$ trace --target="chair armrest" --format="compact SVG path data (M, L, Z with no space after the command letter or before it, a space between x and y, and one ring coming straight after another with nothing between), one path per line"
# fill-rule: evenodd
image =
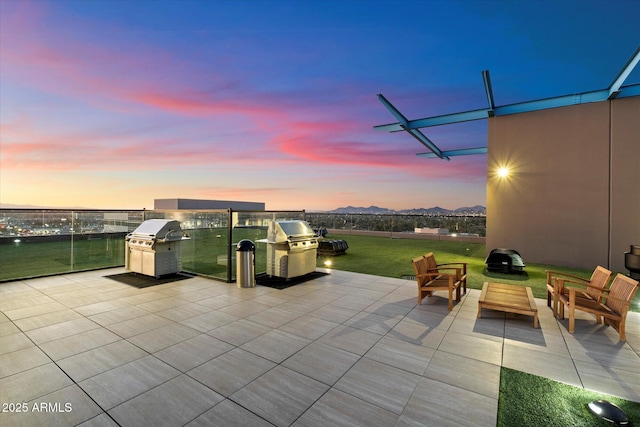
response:
M437 264L438 267L443 266L456 265L467 266L468 263L462 262L451 262L453 263L449 263Z
M438 277L441 274L433 273L421 273L416 276L416 280L417 279L419 283L423 283L425 281L429 281Z
M555 290L560 294L561 293L565 293L560 291L563 289L568 292L569 296L569 302L568 300L569 304L573 298L575 300L576 296L575 298L576 293L584 293L584 289L575 287L569 286L565 288L560 288L562 287L557 286Z
M608 307L606 308L612 311L618 315L621 315L623 311L624 312L628 311L629 307L630 307L631 303L630 301L614 297L608 296L606 296L607 301L612 300L622 304L623 306L627 306L619 313L617 313ZM571 287L567 287L566 289L569 290L570 296L570 300L571 298L571 294L575 294L576 291L581 291L580 289ZM606 306L606 304L600 304ZM607 292L609 291L605 291L605 293Z
M429 269L429 271L432 271L441 275L453 275L457 277L461 276L462 268L450 267L446 267L442 268L438 267L437 268ZM451 270L451 272L443 272L443 270Z
M558 284L560 289L567 288L571 286L565 286L565 284L569 284L574 285L573 287L583 292L587 291L590 288L597 290L601 292L604 290L602 288L591 285L590 282L580 282L568 279L559 278L555 278L555 283ZM575 285L582 287L580 288L576 287Z
M564 290L571 292L571 290L577 292L584 293L589 287L597 289L601 291L601 289L591 286L585 283L574 282L574 281L568 279L556 278L554 276L553 281L554 294L559 295L564 294ZM565 286L566 283L576 284L584 287Z
M549 282L552 277L557 279L566 278L577 280L589 283L590 280L585 278L570 274L551 270L544 270L547 274L547 283L550 283Z
M465 274L467 273L467 263L463 262L455 262L451 263L437 264L438 267L443 266L451 266L462 270L462 273ZM444 267L447 268L451 268L449 267ZM461 273L456 273L459 274Z
M564 287L558 286L559 288L564 289L570 293L574 293L579 292L581 293L585 291L583 290L585 289L572 286L568 286ZM562 282L561 280L558 280L557 283Z
M421 273L416 276L417 277L436 277L441 274L437 273L439 272L429 272L425 273Z
M609 291L610 290L602 290L599 288L591 286L588 286L588 287L596 289L603 293L602 298L604 298L618 301L628 305L630 305L630 301L629 301L614 297L608 295ZM569 286L565 288L570 294L573 293L580 292L580 293L584 292L584 289L571 286Z

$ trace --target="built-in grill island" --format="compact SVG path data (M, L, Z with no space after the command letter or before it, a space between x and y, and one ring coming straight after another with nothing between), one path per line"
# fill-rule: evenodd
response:
M145 221L131 233L125 237L126 244L125 253L125 265L126 269L133 272L158 278L165 275L178 273L181 269L181 258L180 245L183 240L188 240L181 228L179 221L163 219L151 219Z
M271 221L268 228L267 239L267 275L288 278L298 277L315 271L317 258L318 240L313 230L308 222L300 220L289 220L287 221Z

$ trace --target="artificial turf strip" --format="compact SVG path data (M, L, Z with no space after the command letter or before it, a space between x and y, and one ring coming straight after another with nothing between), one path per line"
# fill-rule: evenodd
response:
M586 426L584 427L612 426L613 424L597 417L591 413L587 406L590 401L601 399L606 400L620 407L625 413L629 419L630 425L640 427L640 403L628 401L620 398L601 394L548 379L503 367L501 372L497 427L508 427L542 426L549 427Z

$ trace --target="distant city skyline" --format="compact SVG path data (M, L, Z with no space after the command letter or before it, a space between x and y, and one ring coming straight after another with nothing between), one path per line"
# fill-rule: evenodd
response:
M486 214L486 207L482 205L466 206L462 206L452 209L443 208L439 205L428 207L416 207L404 209L391 209L374 205L358 207L349 205L350 206L341 206L330 209L320 210L305 210L309 212L320 213L366 213L375 214L379 213L402 214L418 214L432 213L441 214L454 213L460 211L465 211ZM71 210L75 209L80 210L101 210L82 206L54 206L32 205L6 204L0 202L0 209L5 209L9 210L14 209L33 209L37 210L42 209ZM163 210L166 208L154 208L158 210ZM188 211L190 208L180 208ZM218 208L211 208L212 211Z
M380 92L411 119L487 107L480 71L490 69L496 104L501 105L606 88L640 43L637 25L640 2L622 0L504 1L353 0L304 2L289 0L186 1L44 0L3 0L0 4L0 204L103 209L152 209L154 198L212 199L265 202L267 210L327 211L343 206L381 206L396 210L438 206L448 209L486 204L487 155L457 157L448 162L415 157L425 149L408 134L376 132L372 126L396 121L375 96ZM429 129L424 132L442 149L486 145L487 122L478 121ZM627 84L640 82L639 66L626 80Z

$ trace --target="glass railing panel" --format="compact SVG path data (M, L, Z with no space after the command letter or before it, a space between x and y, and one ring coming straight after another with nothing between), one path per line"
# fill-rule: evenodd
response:
M67 235L43 237L39 238L22 236L4 237L0 239L0 281L64 273L71 271L71 234Z
M162 218L179 220L190 239L181 242L181 249L183 270L226 281L235 279L235 257L236 245L240 240L248 239L256 243L256 273L266 272L267 230L270 221L305 219L315 228L338 229L348 233L352 230L381 231L398 233L411 232L416 228L442 228L454 233L486 236L486 218L482 216L445 216L308 213L302 211L143 211L0 209L0 281L10 280L124 265L126 248L125 235L139 227L143 219Z
M125 211L15 210L1 209L0 217L0 281L9 280L124 265L125 235L139 225L142 220L142 211Z
M181 242L181 254L182 270L226 281L228 280L228 264L227 260L229 244L228 235L228 211L224 210L216 211L188 211L177 210L173 211L145 211L145 219L173 219L179 221L183 230L189 238Z
M233 259L232 272L232 277L235 281L236 273L235 253L237 243L242 240L247 239L253 241L256 247L255 258L255 273L258 274L267 272L267 230L270 222L274 220L278 221L291 220L305 220L305 211L265 211L261 212L253 211L233 211L232 216L231 246Z

